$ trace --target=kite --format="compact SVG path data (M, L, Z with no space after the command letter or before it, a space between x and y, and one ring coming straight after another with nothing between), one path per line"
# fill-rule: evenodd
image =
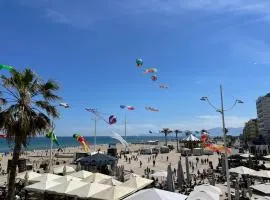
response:
M65 108L69 108L70 106L70 105L64 102L60 103L59 106L61 106Z
M59 146L58 139L57 141L57 136L54 134L52 130L50 131L46 134L47 139L48 138L51 139L52 142Z
M160 83L159 88L164 89L168 89L169 87L167 85L161 84Z
M13 67L8 65L0 64L0 70L3 69L5 69L9 71L13 70Z
M152 107L145 107L145 109L150 111L157 112L160 110Z
M141 67L143 64L143 60L141 58L137 58L139 59L136 59L136 63L137 67Z
M131 110L135 110L135 107L133 106L120 105L120 108L123 109Z
M101 119L105 122L110 125L114 124L118 121L117 120L115 115L110 115L108 120L106 120L104 116L106 114L104 114L100 112L96 110L98 109L86 108L86 111L93 113L94 115Z
M0 134L0 138L5 139L7 138L7 135L5 134Z
M86 138L78 134L73 134L73 138L77 140L83 148L85 152L89 152L90 150L89 145L86 139L84 139Z
M151 76L152 81L157 81L157 77L158 76L155 75Z
M128 146L128 145L127 141L122 138L120 134L117 133L112 131L113 135L111 137L119 141L120 143L126 147Z
M157 71L157 68L147 68L149 69L145 69L144 72L144 73L148 74L146 73L157 73L158 69Z
M109 117L109 124L111 125L116 123L117 121L116 116L112 115Z

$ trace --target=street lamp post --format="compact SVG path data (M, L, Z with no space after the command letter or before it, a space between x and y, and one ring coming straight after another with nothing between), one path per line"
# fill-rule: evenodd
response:
M227 146L226 135L227 132L225 124L225 117L224 115L225 111L228 111L234 108L237 103L243 103L243 101L239 100L235 100L234 104L230 108L226 110L224 109L223 98L223 94L222 85L220 85L220 92L221 104L221 108L219 109L212 104L208 98L209 97L202 97L201 100L204 101L205 101L213 108L218 112L221 113L222 119L223 138L224 142L225 154L225 169L227 180L227 186L228 200L231 200L230 185L230 181L229 172L228 167L229 169L228 162L228 154L226 150Z

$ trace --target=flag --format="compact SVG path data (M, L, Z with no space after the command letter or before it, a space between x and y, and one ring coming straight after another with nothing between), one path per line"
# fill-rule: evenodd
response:
M112 130L113 136L110 136L113 138L117 140L123 145L126 147L128 146L128 143L117 133L113 131Z
M57 136L51 131L49 131L46 135L46 137L52 140L55 144L59 146L58 139L57 141Z

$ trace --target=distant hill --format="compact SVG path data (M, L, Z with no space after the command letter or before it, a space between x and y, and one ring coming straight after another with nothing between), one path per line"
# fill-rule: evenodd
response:
M238 127L240 128L228 128L229 132L228 134L234 136L240 136L238 135L242 134L243 130L243 127ZM223 135L222 130L222 128L218 127L217 128L213 128L208 130L209 133L213 136L221 136Z

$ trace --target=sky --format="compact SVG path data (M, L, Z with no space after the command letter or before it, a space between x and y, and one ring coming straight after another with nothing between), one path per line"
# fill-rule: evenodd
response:
M57 134L64 136L78 132L84 135L93 135L95 117L84 109L88 106L103 111L105 119L112 114L116 115L118 120L116 125L110 126L100 119L97 123L97 135L110 135L113 130L123 135L124 127L124 116L127 116L127 135L147 134L149 130L157 131L164 127L168 127L172 129L191 130L209 129L222 126L220 115L206 103L200 101L200 96L208 96L213 105L220 106L219 85L223 86L225 107L229 108L237 98L243 100L245 104L240 104L225 114L227 127L243 127L246 121L256 117L256 98L269 92L270 78L270 2L266 0L132 0L77 0L0 0L0 45L0 63L12 65L19 70L29 67L45 79L54 79L60 84L61 88L58 94L71 105L70 109L59 108L61 113L60 119L55 121ZM168 90L158 88L158 83L151 81L150 76L142 73L142 69L137 68L135 62L136 58L142 58L144 62L143 68L154 67L158 69L158 82L170 85ZM136 111L124 111L119 108L120 104L136 106ZM146 111L144 106L150 106L160 109L158 113Z

